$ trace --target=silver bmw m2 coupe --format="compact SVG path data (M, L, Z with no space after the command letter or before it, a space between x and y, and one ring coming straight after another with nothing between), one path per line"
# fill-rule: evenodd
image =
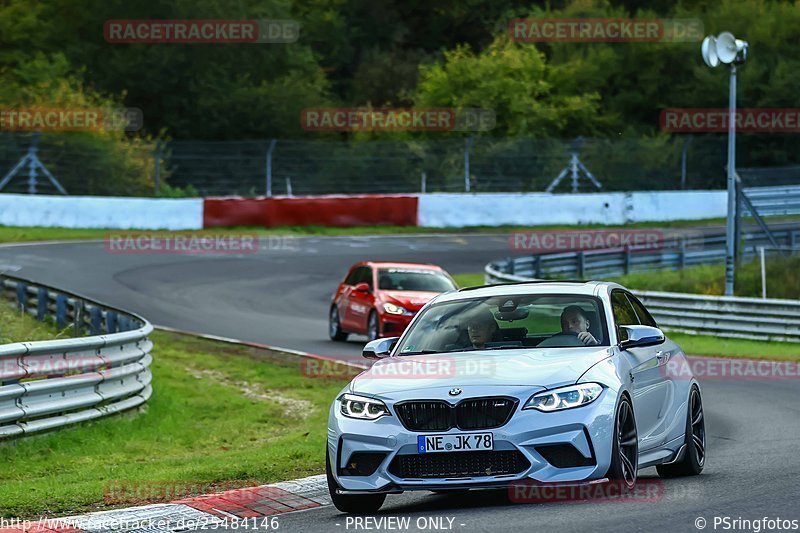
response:
M643 304L622 286L613 283L593 282L534 282L488 286L447 292L427 303L400 337L374 340L365 346L363 356L378 360L356 378L337 396L330 410L327 443L327 480L334 505L345 513L377 512L388 494L414 490L442 491L464 489L512 487L515 483L560 484L620 483L624 490L633 490L639 469L655 465L662 477L700 474L705 462L706 437L700 388L680 347L665 336Z

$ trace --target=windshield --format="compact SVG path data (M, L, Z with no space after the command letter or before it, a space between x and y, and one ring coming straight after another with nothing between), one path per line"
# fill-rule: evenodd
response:
M572 295L514 295L445 302L432 305L423 312L401 341L397 354L402 355L497 349L508 349L529 347L550 348L561 348L591 346L609 346L604 314L597 298Z
M378 271L378 275L379 289L385 290L408 291L436 292L440 293L456 289L456 287L450 278L439 271L422 269L398 268L385 268Z

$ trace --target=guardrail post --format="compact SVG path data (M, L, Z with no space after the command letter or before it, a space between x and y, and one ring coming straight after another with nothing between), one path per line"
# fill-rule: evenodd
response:
M533 255L534 277L540 279L542 276L542 265L541 256L537 255Z
M120 315L119 318L119 331L121 332L128 331L130 328L130 324L128 318L124 315Z
M796 246L797 240L797 231L793 230L792 229L790 236L790 245L793 250Z
M102 334L102 312L100 308L96 306L92 306L90 310L90 335L98 335Z
M59 328L64 328L67 324L67 310L68 300L66 295L62 294L56 294L56 323Z
M511 274L515 274L515 263L513 259L514 258L507 258L506 261L506 273Z
M627 275L630 273L631 253L630 247L627 244L624 248L624 274Z
M117 330L117 320L118 316L116 312L112 311L106 311L106 334L115 333Z
M44 287L39 287L37 294L38 299L37 302L37 320L44 321L47 313L48 293L47 289Z
M576 254L577 265L577 276L579 279L583 279L585 275L585 253L581 251Z
M679 266L682 271L686 265L686 242L685 238L681 240L679 255Z
M16 292L18 307L23 312L27 310L27 284L20 282L16 284Z

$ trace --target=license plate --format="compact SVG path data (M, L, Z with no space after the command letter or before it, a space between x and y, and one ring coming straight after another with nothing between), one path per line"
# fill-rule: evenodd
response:
M418 436L418 453L424 453L468 451L476 451L493 450L493 433L475 433L473 434L436 435Z

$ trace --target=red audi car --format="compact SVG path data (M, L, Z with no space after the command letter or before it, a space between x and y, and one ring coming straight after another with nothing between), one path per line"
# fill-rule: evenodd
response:
M329 337L334 340L346 340L349 333L364 334L371 340L381 337L399 336L419 309L437 294L456 289L456 284L447 272L438 266L429 264L375 262L365 261L353 265L333 296L329 314Z

